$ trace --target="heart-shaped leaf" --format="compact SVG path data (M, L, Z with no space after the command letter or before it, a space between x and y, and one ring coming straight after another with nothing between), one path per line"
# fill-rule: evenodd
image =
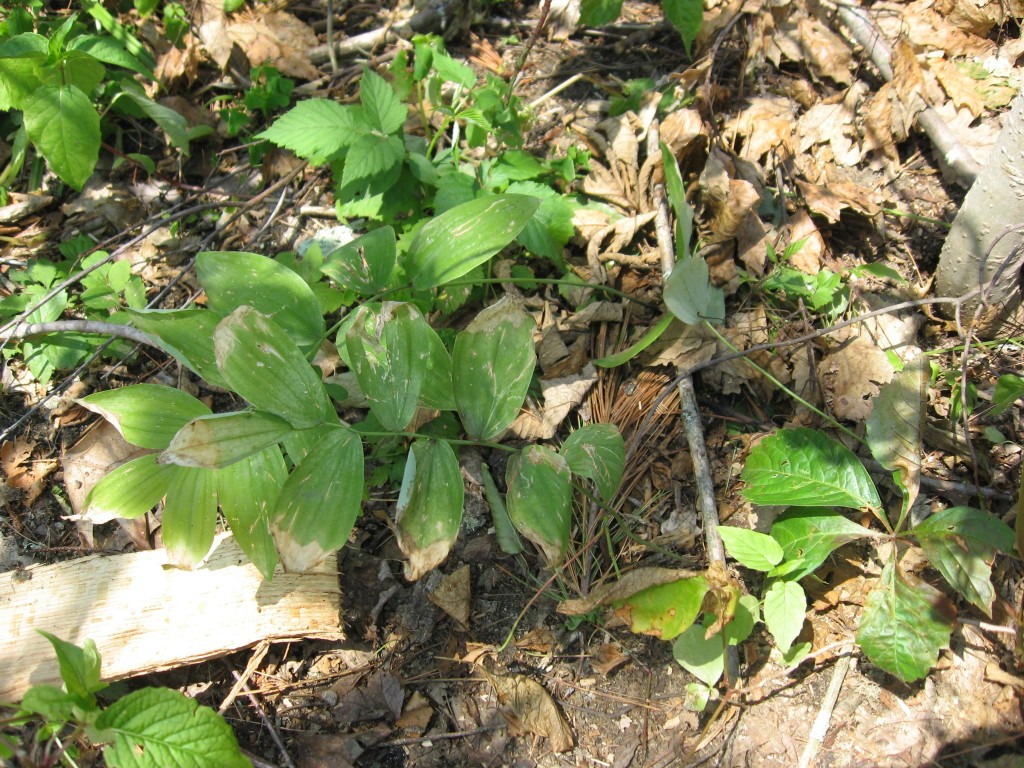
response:
M719 532L729 555L745 567L759 571L769 571L783 559L783 551L780 545L771 536L751 530L729 526L719 526Z
M541 445L531 445L510 460L506 473L508 514L512 522L521 534L540 548L551 568L563 563L570 541L572 495L571 472L565 460L551 449Z
M408 559L405 565L405 577L410 580L416 580L443 562L458 534L463 514L464 487L456 454L445 440L420 440L414 442L410 449L397 505L396 533L399 546Z
M708 264L701 258L687 256L678 261L665 281L663 292L663 299L667 308L684 323L694 325L704 321L719 323L725 320L724 295L721 289L711 285Z

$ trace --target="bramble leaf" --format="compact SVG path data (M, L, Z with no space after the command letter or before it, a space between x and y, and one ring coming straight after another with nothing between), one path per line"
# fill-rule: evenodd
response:
M327 99L306 99L299 102L256 137L267 140L292 151L315 166L324 164L341 151L349 147L356 138L366 133L368 129L367 119L361 107L342 105Z

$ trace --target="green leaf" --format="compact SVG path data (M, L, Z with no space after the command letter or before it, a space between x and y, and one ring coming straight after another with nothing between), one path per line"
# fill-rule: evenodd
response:
M585 26L597 27L612 23L617 19L621 11L622 0L581 0L580 11L580 23Z
M220 469L258 453L284 439L294 429L286 420L272 414L258 411L245 411L233 413L212 415L195 418L181 428L161 455L159 463L211 469Z
M885 566L877 584L869 595L861 617L856 639L869 660L878 667L908 683L925 677L937 661L939 651L948 647L956 611L947 598L928 584L903 574L890 562Z
M518 554L523 551L522 542L509 517L506 505L495 483L490 470L486 464L481 464L481 471L486 500L490 509L495 532L495 537L502 552L513 555Z
M781 545L785 561L801 560L800 567L785 574L788 579L797 581L814 572L833 551L848 543L871 535L870 530L849 520L834 510L822 507L790 508L776 519L769 534Z
M928 385L930 378L930 367L927 356L922 354L913 359L886 384L881 389L874 401L872 411L866 422L867 442L873 456L885 468L896 473L897 481L904 491L901 520L917 498L920 483L922 439Z
M482 311L456 338L452 360L454 396L460 416L468 434L472 439L489 440L504 431L517 416L525 400L536 363L533 340L534 321L517 300L506 297Z
M780 651L786 653L802 629L807 609L806 596L801 586L793 580L779 580L772 582L764 597L764 618L766 626L773 636Z
M405 577L411 581L417 580L444 561L457 537L463 516L464 487L457 455L445 440L428 440L418 439L411 445L396 509L396 536L399 547L408 560L405 565Z
M217 473L218 495L221 509L240 547L267 580L272 578L278 560L278 556L270 530L270 517L279 492L287 477L287 469L279 448L274 446L224 468Z
M69 51L62 62L62 71L60 76L54 84L74 86L88 97L92 97L93 93L106 76L106 67L94 58L88 54Z
M565 460L551 449L541 445L530 445L510 460L506 472L507 506L510 519L520 533L540 548L550 568L562 564L568 549L570 537L572 497L571 473Z
M704 321L719 323L723 321L725 316L723 291L711 285L708 264L701 258L686 256L678 261L664 283L663 299L667 308L684 323L694 325Z
M328 99L305 99L297 104L256 137L289 149L315 166L325 164L342 150L350 146L355 139L369 131L362 107L344 106Z
M418 408L420 393L427 375L429 358L429 326L418 309L412 303L384 302L378 311L367 305L360 307L353 322L346 332L345 341L350 364L356 375L360 388L371 403L371 408L386 430L403 431L412 420Z
M316 348L326 333L325 323L316 297L309 285L295 272L272 259L256 254L240 252L201 252L196 259L197 277L207 293L209 309L225 316L246 305L274 319L275 324L285 330L295 343L306 352Z
M729 555L745 567L762 572L769 571L783 559L783 551L780 545L771 536L751 530L728 526L719 526L719 531Z
M162 522L162 538L170 563L187 568L197 565L210 551L216 531L218 501L217 496L217 477L212 470L178 467L173 481L169 486L165 497Z
M992 407L988 415L995 416L1001 415L1013 405L1020 397L1024 396L1024 377L1012 374L1003 374L997 379L996 388L992 400Z
M724 628L724 633L730 645L738 645L748 638L757 622L760 621L760 604L756 596L747 594L739 597L733 617Z
M210 414L209 408L197 399L180 390L165 386L152 384L139 384L92 394L77 401L84 407L108 420L128 442L144 448L162 449L167 447L177 432L191 419Z
M68 50L82 52L104 63L130 70L142 75L151 80L156 80L153 72L135 56L127 51L122 43L110 35L81 35L74 38L68 45Z
M593 480L602 499L607 502L613 498L619 487L624 470L625 456L625 448L623 439L617 427L611 424L588 424L572 432L564 442L559 452L565 460L573 473Z
M404 125L407 113L407 108L384 79L370 68L364 66L361 84L360 99L364 109L367 123L371 129L386 135L398 132Z
M289 572L306 572L345 544L360 510L363 487L363 449L359 435L349 428L337 427L328 431L313 451L307 454L289 476L279 493L271 523L271 529L283 564Z
M677 161L670 149L665 143L661 141L660 148L666 183L666 190L676 216L676 222L675 233L676 237L675 248L676 253L682 256L691 256L691 243L693 234L694 210L686 201L685 190Z
M678 636L673 644L673 657L685 669L709 687L713 687L724 674L724 655L725 645L721 633L707 637L707 627L700 624L692 624Z
M143 93L137 93L130 88L124 90L121 94L133 102L143 113L163 130L171 145L181 150L187 158L191 138L187 121L180 113L170 108L155 102Z
M320 271L332 280L341 288L351 290L363 296L373 296L389 286L396 263L396 238L394 228L385 225L362 236L326 254Z
M0 58L0 110L7 111L14 109L20 109L25 102L43 83L39 76L40 64L46 55L41 54L37 56L16 58Z
M96 728L113 733L113 743L105 747L102 753L109 768L168 768L175 766L194 768L250 768L250 763L241 753L232 729L212 708L201 707L193 700L174 690L148 687L130 693L115 702L96 719Z
M805 428L781 429L759 442L750 453L741 476L746 485L742 492L747 499L756 504L817 507L822 506L837 506L857 509L866 508L876 510L881 509L881 502L869 475L855 454L843 445L819 432Z
M648 587L623 600L614 602L617 613L630 624L631 631L655 636L665 640L671 640L692 626L700 612L704 598L710 588L705 576L694 576L667 583Z
M217 367L213 344L213 334L222 317L206 309L182 309L178 310L128 310L133 325L156 339L160 347L182 364L212 385L224 388L229 388Z
M928 518L914 528L912 532L920 543L928 560L959 593L991 617L992 603L996 595L990 579L991 571L990 563L996 552L1011 553L1014 546L1014 532L998 518L986 512L966 507L957 507L944 510Z
M101 657L93 640L87 638L82 647L61 639L50 633L40 630L35 630L47 639L53 647L58 660L61 678L68 693L84 706L94 705L95 701L93 694L107 687L107 683L101 681Z
M75 86L46 85L37 89L23 104L23 118L28 137L56 174L68 185L80 192L92 174L98 159L101 137L99 115L88 96Z
M147 454L123 464L102 478L87 494L83 515L93 524L101 524L117 518L131 519L146 514L163 498L176 475L176 468L157 465L158 454Z
M620 366L631 360L660 338L676 318L671 313L661 317L639 340L623 351L592 361L598 367L612 368Z
M700 31L703 19L704 5L702 0L664 0L663 5L665 16L679 32L683 40L688 55L692 55L692 45Z
M417 232L406 258L406 270L416 290L425 290L456 279L486 261L516 238L532 218L540 203L537 198L519 195L499 195L476 199L453 208L432 219Z
M401 138L394 136L381 136L374 134L368 134L355 140L345 160L341 183L343 187L371 180L375 180L393 169L400 164L405 155L405 147Z
M426 375L420 395L421 404L424 408L451 411L456 410L456 402L454 396L452 358L437 332L428 325L427 348L428 362Z
M40 684L34 686L25 693L20 705L21 710L37 714L51 723L62 723L74 720L82 704L77 698L53 685Z
M320 377L282 328L269 318L246 306L236 310L219 323L214 334L214 346L218 365L224 378L232 389L258 409L278 415L298 429L311 427L326 423L335 416Z

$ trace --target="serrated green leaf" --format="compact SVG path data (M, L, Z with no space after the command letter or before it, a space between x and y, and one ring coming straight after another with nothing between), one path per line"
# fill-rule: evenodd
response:
M694 576L648 587L623 600L614 602L617 614L626 620L634 633L649 634L669 641L692 626L700 612L704 598L710 588L705 576Z
M396 263L396 239L394 229L388 225L367 233L344 245L324 255L324 262L320 269L322 273L329 277L341 288L351 290L363 296L373 296L389 286Z
M395 133L403 127L407 113L407 109L386 81L374 71L364 66L361 82L360 99L364 109L367 123L371 129L386 135Z
M175 467L176 473L167 491L164 502L161 532L169 563L182 567L189 568L199 563L210 552L216 531L218 501L216 475L212 470L181 467Z
M189 369L214 386L229 388L216 365L213 343L213 334L221 318L217 313L203 309L161 310L134 310L128 310L134 326L156 339L160 347Z
M251 768L248 760L242 755L231 727L212 709L200 706L193 700L174 690L148 687L131 692L114 703L96 718L96 728L113 733L113 742L102 750L109 768L170 768L174 766L193 768Z
M161 455L159 461L163 464L174 464L185 467L197 467L209 469L220 469L258 453L284 439L294 429L286 420L272 414L258 411L245 411L233 413L210 415L193 419L181 428Z
M745 567L762 572L769 571L783 559L783 552L781 546L770 536L751 530L727 526L719 526L719 531L729 555Z
M214 334L214 346L217 363L222 375L231 388L258 409L278 415L298 429L313 427L336 419L320 377L284 330L269 318L249 306L238 308L219 323Z
M273 319L275 324L284 330L305 353L317 347L326 333L325 323L316 297L309 285L297 274L286 266L262 255L242 252L208 252L200 252L196 258L197 276L207 295L209 310L225 316L245 305Z
M580 9L580 23L585 26L602 26L614 22L621 12L622 0L581 0Z
M944 510L928 518L914 528L912 532L920 543L928 560L959 593L991 617L992 604L996 594L991 582L991 562L996 552L1010 553L1014 546L1014 532L998 518L983 511L966 507L956 507Z
M257 137L289 149L315 166L325 164L342 150L350 146L354 140L370 130L362 107L344 106L327 99L307 99L299 102Z
M101 137L99 115L88 96L75 86L44 85L36 89L23 103L23 120L28 137L53 170L63 181L80 192L92 174L98 159Z
M53 647L58 660L61 678L68 693L78 701L80 705L88 707L94 705L95 699L93 694L107 687L107 683L101 681L101 657L94 641L87 639L81 647L42 630L35 630L48 640Z
M122 465L103 477L89 492L86 498L83 514L90 522L99 525L117 518L131 519L146 514L164 497L176 474L176 468L157 464L158 454L147 454Z
M456 338L452 359L453 388L458 411L468 434L472 439L487 440L497 436L509 426L518 414L524 402L536 363L533 340L534 321L514 298L506 297L481 312Z
M378 310L366 305L360 307L353 322L346 332L345 339L349 363L356 375L360 388L370 401L372 410L386 430L403 431L415 415L428 369L430 345L429 326L417 308L412 303L384 302Z
M660 338L675 319L674 315L668 314L659 319L639 340L623 351L592 361L598 367L612 368L620 366L631 360Z
M0 58L0 110L6 111L14 109L19 109L32 93L42 86L42 81L39 76L39 67L46 54L40 54L36 56L16 58Z
M576 206L571 199L559 194L549 186L533 181L522 181L510 184L506 191L510 194L521 194L536 197L541 201L536 211L516 240L530 252L560 263L564 256L563 250L574 234L573 215Z
M458 535L463 515L464 489L458 459L454 451L446 441L417 439L412 445L409 452L396 510L396 538L402 552L408 558L404 568L406 578L411 581L417 580L444 561Z
M692 624L677 637L673 644L673 657L685 669L709 687L713 687L724 674L724 643L721 633L707 637L707 627L700 624Z
M611 424L588 424L572 432L565 441L559 451L574 474L589 478L594 481L600 496L606 502L613 498L619 487L624 470L625 456L625 448L623 439L617 427Z
M692 54L692 45L700 31L703 19L704 5L702 0L664 0L663 6L666 17L681 35L688 55Z
M721 289L711 285L708 264L701 258L687 256L680 259L665 280L663 292L663 299L667 308L679 319L686 324L694 325L704 321L719 323L725 318L724 295Z
M940 650L948 647L956 611L947 598L928 584L905 575L890 562L885 566L876 586L869 595L862 613L856 639L869 660L878 667L908 683L925 677L937 661Z
M837 506L857 509L864 508L880 510L881 503L873 482L856 455L844 446L819 432L805 428L781 429L759 442L751 451L741 476L746 485L741 493L754 504L816 507L823 506Z
M537 198L518 195L499 195L476 199L457 206L432 219L417 232L406 257L406 271L416 290L426 290L456 279L487 260L515 239L532 218L540 203Z
M341 183L344 187L383 176L400 164L405 154L404 142L397 136L379 136L375 134L368 134L355 140L345 160Z
M314 450L308 453L290 474L278 496L271 522L271 530L285 568L292 572L306 572L345 544L360 510L363 487L363 449L359 435L349 428L337 427L327 431Z
M874 401L872 411L866 422L867 442L873 456L883 467L896 473L898 482L904 490L901 520L917 498L920 482L922 445L927 389L930 378L930 366L927 357L922 354L913 359L886 384L881 389Z
M267 580L271 580L278 560L278 556L270 530L270 519L278 495L287 477L287 469L279 447L274 446L227 467L217 473L218 495L221 509L240 547Z
M508 514L513 524L522 535L541 549L549 567L555 567L563 563L570 541L572 494L571 473L565 460L551 449L541 445L530 445L509 461L506 474Z
M773 636L780 651L786 653L802 629L807 609L806 596L801 586L792 580L773 581L765 594L763 611L765 624Z
M781 545L785 562L800 560L800 565L784 574L791 580L798 581L814 572L833 551L848 543L871 535L870 530L849 520L834 510L822 507L790 508L776 519L769 534Z
M167 447L177 432L191 419L210 414L209 408L197 399L180 390L165 386L152 384L139 384L92 394L77 401L85 408L103 417L114 426L127 442L144 448L162 449Z

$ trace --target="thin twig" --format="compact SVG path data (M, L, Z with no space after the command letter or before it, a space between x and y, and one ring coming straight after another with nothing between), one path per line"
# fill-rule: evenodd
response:
M160 348L154 337L128 325L89 320L64 320L39 323L22 323L0 333L0 341L5 342L43 335L58 333L79 333L105 335L129 340L139 344Z
M845 679L850 668L852 656L844 655L837 660L828 688L824 696L816 718L811 728L808 740L797 768L810 768L827 734L831 721L832 715Z
M242 682L242 690L246 695L250 703L256 711L282 756L283 761L286 768L297 768L286 748L276 727L258 699L238 673L225 662L235 680Z

